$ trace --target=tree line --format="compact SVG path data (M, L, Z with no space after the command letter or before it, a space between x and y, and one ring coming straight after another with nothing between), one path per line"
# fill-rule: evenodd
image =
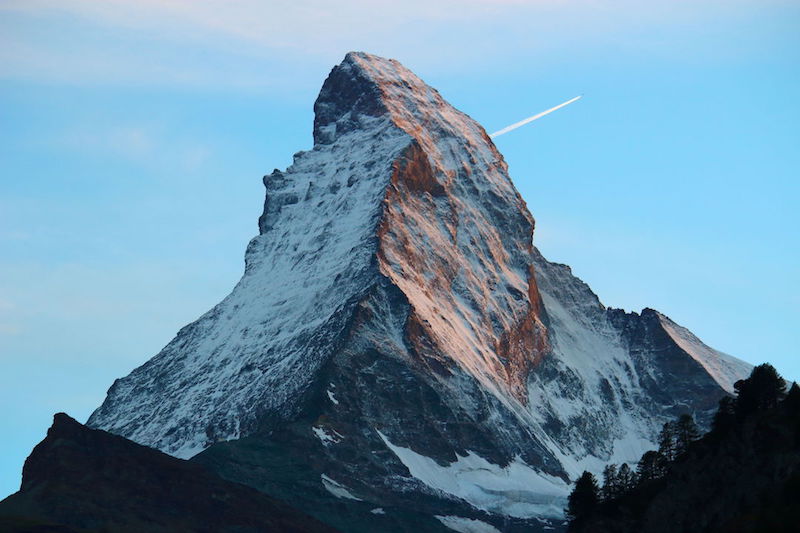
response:
M658 437L658 450L646 451L633 469L627 462L618 466L613 464L606 466L602 474L603 482L601 486L593 474L586 471L579 477L569 497L565 512L569 521L573 523L590 514L598 505L609 504L631 492L641 485L663 478L670 470L671 465L685 455L693 442L702 436L691 414L683 414L676 420L665 423ZM757 413L774 408L782 401L800 404L800 389L795 382L787 394L785 381L771 365L765 363L755 367L747 379L737 381L734 385L735 396L726 396L721 399L709 435L722 435L735 429L742 420Z

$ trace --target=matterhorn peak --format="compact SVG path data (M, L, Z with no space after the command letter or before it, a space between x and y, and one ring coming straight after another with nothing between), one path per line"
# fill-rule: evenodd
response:
M533 220L507 174L505 164L480 125L445 102L440 95L397 62L362 53L350 53L329 75L315 104L314 149L297 154L291 167L265 177L266 201L259 225L261 232L247 247L245 275L229 297L186 329L154 359L112 388L108 400L89 421L182 456L189 456L210 444L254 431L266 413L294 416L324 366L346 340L355 342L356 318L392 293L392 315L376 314L381 320L358 342L366 340L447 386L455 370L477 380L502 402L526 403L526 376L546 351L547 337L539 316L531 253ZM111 405L130 404L135 398L140 415L120 415Z
M386 64L396 71L396 62L361 52L349 52L342 63L333 68L325 82L314 105L315 118L313 131L315 144L326 144L332 142L336 136L360 128L359 119L363 117L379 117L389 113L380 87L382 80L374 78L364 67L369 63Z
M395 124L419 141L427 133L445 134L464 138L472 143L491 144L483 128L464 114L450 106L438 92L397 61L361 52L350 52L338 66L334 67L324 83L315 104L314 143L329 143L338 135L361 127L360 119L388 115ZM497 158L501 159L500 154L495 152Z
M276 452L304 463L329 493L338 498L379 503L392 494L434 494L490 513L524 518L561 515L569 481L584 469L597 470L607 461L633 461L651 446L660 424L687 408L704 421L728 386L750 370L746 364L713 350L663 315L631 314L603 307L595 294L565 266L549 263L532 245L534 220L509 177L506 164L482 127L396 61L353 51L327 77L315 105L314 147L296 154L292 166L264 177L266 196L258 234L248 243L244 275L225 299L180 332L158 355L117 382L87 423L186 459L200 453L212 465L239 464L224 474L266 490L268 473Z

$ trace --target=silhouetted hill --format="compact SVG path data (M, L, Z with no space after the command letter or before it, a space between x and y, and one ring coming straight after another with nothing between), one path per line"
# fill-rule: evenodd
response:
M107 531L140 533L177 532L331 532L335 530L310 517L251 488L221 479L201 465L175 458L104 431L88 428L62 413L58 413L44 440L34 448L23 469L23 479L20 491L0 502L0 532L51 532L78 533Z

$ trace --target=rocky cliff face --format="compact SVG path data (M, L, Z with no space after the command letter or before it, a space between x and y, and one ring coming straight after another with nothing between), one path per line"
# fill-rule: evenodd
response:
M438 93L397 62L353 52L327 77L315 106L314 148L295 155L293 166L264 177L267 194L258 234L247 246L245 274L229 297L186 328L158 355L115 384L88 423L183 458L212 447L201 456L225 475L269 492L282 490L270 476L268 454L302 450L303 463L332 497L419 507L422 494L507 518L559 517L571 478L584 468L599 470L606 461L636 460L651 444L659 425L677 411L707 412L750 366L705 346L690 333L654 311L631 314L609 309L566 266L549 263L532 246L534 221L509 178L505 162L481 126L445 102Z

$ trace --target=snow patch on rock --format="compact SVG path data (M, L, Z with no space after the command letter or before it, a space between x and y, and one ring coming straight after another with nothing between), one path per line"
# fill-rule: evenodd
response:
M446 516L436 515L436 517L443 525L452 530L461 533L500 533L499 530L490 524L479 520L456 516Z
M338 498L359 501L363 501L362 499L352 494L348 488L332 479L323 473L321 477L322 484L327 491Z
M408 469L412 476L430 487L463 499L478 508L490 512L522 518L541 516L561 517L570 487L561 479L541 473L517 458L505 467L491 463L471 451L465 456L458 456L458 460L444 467L433 459L419 454L410 449L395 445L382 433L378 431L385 444Z
M327 395L332 403L335 405L338 405L339 403L334 394L331 390L327 390Z
M340 442L344 437L339 433L335 430L331 428L325 428L317 426L313 426L312 430L315 435L321 441L324 446L328 446Z

